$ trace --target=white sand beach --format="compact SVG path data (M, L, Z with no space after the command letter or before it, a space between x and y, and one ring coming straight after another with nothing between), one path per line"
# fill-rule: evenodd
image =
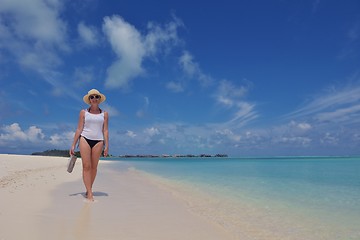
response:
M106 162L100 162L98 177L95 182L94 191L95 202L91 203L85 201L84 194L84 189L81 177L81 160L78 160L73 172L69 174L66 169L68 159L60 157L26 156L0 154L0 240L25 239L29 240L56 239L101 239L162 240L221 239L234 239L221 226L213 223L189 211L188 206L169 192L149 182L144 178L130 171L116 172L105 167Z

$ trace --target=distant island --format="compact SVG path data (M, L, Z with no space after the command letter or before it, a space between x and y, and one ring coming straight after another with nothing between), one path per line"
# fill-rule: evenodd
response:
M199 158L208 157L228 157L228 155L226 154L217 154L213 155L209 154L203 154L197 155L191 154L181 155L183 154L167 155L169 154L156 155L148 154L142 155L136 154L138 155L131 155L125 154L127 155L123 155L117 156L109 155L108 157L132 158L185 158L183 157L190 158L195 157ZM35 152L30 155L48 156L52 156L69 157L69 150L60 150L54 149L52 150L48 150L41 152ZM75 153L76 156L80 157L80 151L76 152Z
M42 152L35 152L30 155L48 156L54 156L65 157L69 157L69 150L60 150L55 149L51 150L47 150Z
M216 155L205 154L195 155L191 154L181 155L182 154L170 155L165 154L161 155L122 155L118 157L129 158L186 158L184 157L188 158L197 157L197 158L201 157L228 157L228 155L226 154L214 154Z

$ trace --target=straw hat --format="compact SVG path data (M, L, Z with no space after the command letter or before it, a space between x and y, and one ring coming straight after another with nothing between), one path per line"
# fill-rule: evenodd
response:
M83 101L88 104L91 105L89 97L92 95L98 95L102 97L99 100L99 104L105 101L106 100L106 96L102 94L96 89L92 89L83 97Z

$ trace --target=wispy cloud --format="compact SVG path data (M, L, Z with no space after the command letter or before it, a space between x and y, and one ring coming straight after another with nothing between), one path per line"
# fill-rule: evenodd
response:
M106 102L104 102L103 104L102 102L102 107L103 107L105 111L107 111L110 117L114 117L120 115L120 113L117 109L110 105Z
M228 107L233 107L239 100L244 98L248 91L247 87L243 85L238 87L228 80L223 80L219 83L217 91L215 95L217 102Z
M219 84L216 92L214 96L218 104L233 112L234 112L233 116L230 120L225 123L225 125L231 125L234 127L241 127L245 125L259 116L255 110L256 104L245 101L245 97L249 89L248 85L237 86L233 83L227 80L222 80Z
M184 50L181 55L178 59L178 65L180 69L183 74L182 77L174 81L170 81L166 84L166 88L175 93L185 92L187 85L192 85L188 83L194 81L199 83L202 88L206 88L215 85L216 80L212 78L209 74L207 74L200 68L200 64L193 59L195 58L188 50Z
M75 67L73 77L75 81L75 85L80 86L84 86L82 85L88 84L94 81L94 78L95 72L94 68L89 66L90 67Z
M139 118L144 118L146 116L150 103L150 101L148 97L143 97L143 106L136 112L136 116Z
M206 87L213 84L214 81L211 76L208 75L204 73L201 69L199 65L194 59L193 55L188 51L184 51L182 55L180 56L179 60L179 64L184 73L189 77L189 78L194 79L200 82L201 86Z
M323 149L331 147L334 152L344 153L342 149L346 149L353 152L358 142L357 137L359 134L360 120L360 86L357 82L342 88L337 88L333 87L329 90L320 94L315 97L304 106L286 116L283 120L289 121L290 123L272 127L269 131L269 135L272 143L278 147L285 143L292 147L303 147L309 151L313 149L319 150L318 154Z
M320 122L345 122L349 123L356 122L360 122L359 118L360 116L360 103L356 105L347 107L343 107L338 109L331 110L333 111L322 112L315 115L314 118Z
M149 23L148 28L148 32L146 35L142 35L134 26L127 22L120 16L115 15L113 16L104 18L103 30L113 50L117 56L117 58L107 70L107 77L104 84L108 87L113 87L117 88L126 87L130 81L144 73L143 63L144 59L156 57L162 48L169 48L178 42L177 29L182 26L181 22L176 19L163 27L154 23Z
M169 81L171 82L169 82L166 84L166 88L173 92L177 93L182 92L184 91L184 87L181 82Z
M319 122L338 122L340 121L345 122L354 120L354 115L360 115L360 88L359 84L354 86L348 86L342 89L337 89L333 88L332 90L322 94L318 96L304 106L286 116L289 119L296 119L301 118Z
M154 22L148 22L147 27L148 33L144 37L143 42L148 56L155 57L160 53L166 54L171 51L172 47L177 45L182 42L178 35L178 29L184 26L183 22L178 18L174 15L172 15L172 21L167 23L162 26Z
M359 51L360 31L360 22L356 21L347 31L345 34L345 42L343 47L340 52L338 57L342 60L346 59L350 57L359 57Z
M81 21L78 25L78 33L80 37L83 46L96 46L98 43L99 45L99 34L97 30L94 26L89 26L82 22Z

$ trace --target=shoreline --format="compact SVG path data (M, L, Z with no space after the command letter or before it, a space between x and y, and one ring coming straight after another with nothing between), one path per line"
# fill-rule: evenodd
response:
M243 240L250 239L279 240L284 239L298 240L305 239L311 240L328 239L326 240L344 238L348 239L359 239L360 235L357 225L360 216L353 212L347 212L340 209L334 209L330 207L324 208L321 206L316 206L312 200L306 204L302 204L302 201L289 201L286 195L274 195L273 192L254 191L250 189L253 187L261 187L267 180L263 179L257 185L255 179L237 179L245 183L236 189L232 187L228 188L231 185L217 185L217 180L208 182L209 178L204 183L202 180L197 181L194 174L200 174L199 172L193 171L188 175L191 170L185 167L186 174L180 177L175 174L174 178L167 174L162 176L133 168L132 170L142 176L162 189L172 193L176 198L181 200L187 204L189 210L195 214L221 226L235 238ZM301 186L302 190L310 191L310 195L295 195L299 198L305 200L308 196L317 197L311 193L314 189L309 185L302 183L290 184L296 188ZM323 187L315 188L325 193L324 198L333 196L327 194ZM331 191L341 192L341 188L331 188ZM170 173L173 171L169 168Z
M66 171L66 167L68 159L63 157L53 157L0 154L0 191L2 202L0 209L0 223L1 227L0 240L21 239L38 240L51 238L56 239L150 239L158 240L179 239L214 239L235 239L221 227L205 219L190 212L185 203L174 197L171 193L160 188L128 170L126 166L120 174L106 167L107 163L102 161L99 164L99 172L94 187L95 202L88 203L84 197L84 188L81 177L81 161L77 161L74 171L70 174Z

